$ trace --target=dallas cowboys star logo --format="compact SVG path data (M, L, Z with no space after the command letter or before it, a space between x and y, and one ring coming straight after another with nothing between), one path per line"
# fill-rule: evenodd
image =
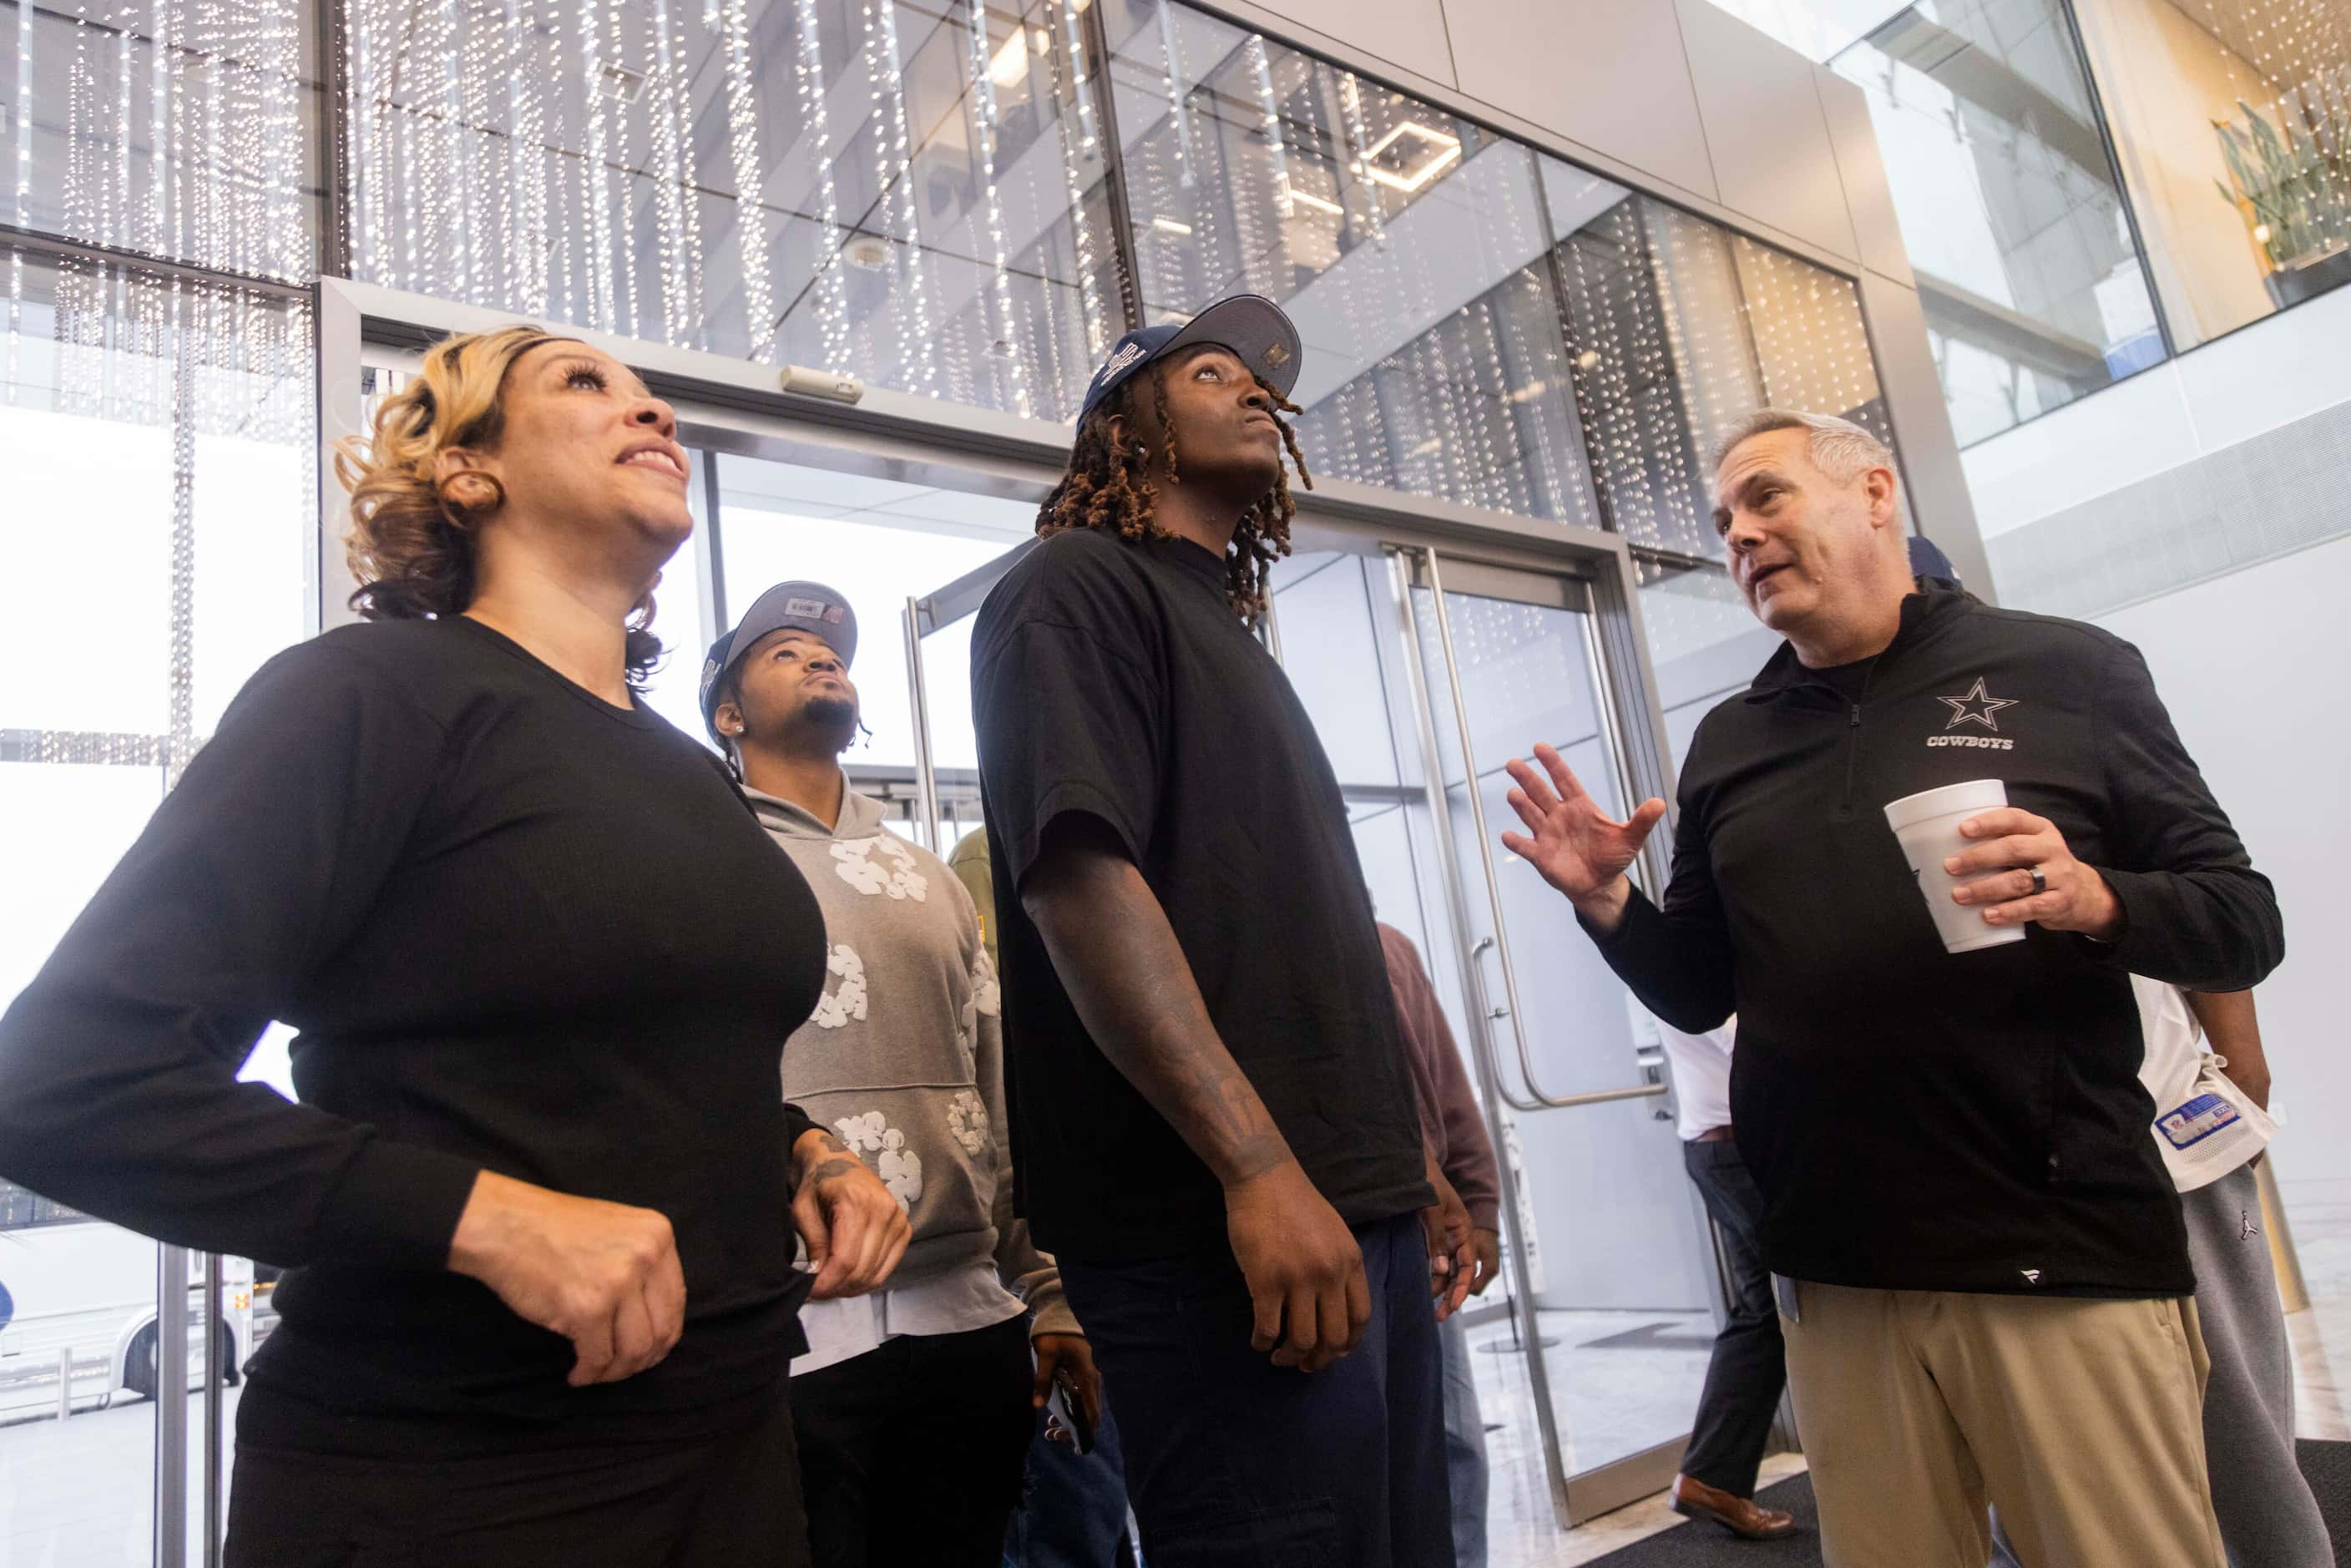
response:
M1964 723L1979 723L1989 731L1998 732L1995 715L2005 707L2017 705L2017 699L1995 699L1988 695L1984 678L1980 677L1963 696L1937 698L1953 709L1953 716L1946 727L1947 731Z

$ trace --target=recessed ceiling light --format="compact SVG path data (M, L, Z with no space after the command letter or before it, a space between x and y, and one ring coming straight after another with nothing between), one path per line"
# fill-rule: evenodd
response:
M1188 236L1195 233L1192 225L1175 219L1164 216L1155 216L1152 220L1152 226L1159 231L1175 235Z

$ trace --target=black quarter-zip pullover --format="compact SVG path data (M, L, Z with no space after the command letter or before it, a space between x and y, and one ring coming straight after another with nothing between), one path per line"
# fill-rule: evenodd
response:
M1679 782L1673 876L1660 908L1636 892L1617 932L1595 938L1611 965L1661 1019L1694 1032L1740 1015L1730 1095L1737 1139L1768 1200L1761 1242L1771 1269L1796 1279L1859 1287L2123 1297L2182 1295L2194 1290L2177 1197L2149 1134L2155 1108L2137 1078L2144 1049L2128 975L2211 991L2252 987L2283 957L2283 923L2273 897L2179 741L2136 648L2095 626L1987 606L1949 583L1931 579L1904 602L1898 632L1850 695L1816 677L1784 644L1742 696L1720 705L1699 725ZM2026 941L1954 954L1946 952L1881 808L1901 796L1984 777L2003 779L2011 804L2053 821L2076 858L2101 872L2122 903L2126 925L2111 946L2032 926Z

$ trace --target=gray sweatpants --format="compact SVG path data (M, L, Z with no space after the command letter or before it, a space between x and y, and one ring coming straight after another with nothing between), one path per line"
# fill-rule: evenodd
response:
M2211 1366L2203 1411L2208 1462L2216 1512L2233 1568L2331 1568L2335 1561L2324 1519L2295 1459L2291 1355L2253 1170L2249 1165L2181 1197L2197 1285L2196 1305Z
M2291 1354L2262 1220L2256 1175L2249 1165L2181 1197L2197 1289L2196 1310L2210 1361L2203 1419L2211 1494L2231 1568L2332 1568L2335 1559L2322 1515L2295 1460ZM1995 1519L1994 1568L2015 1568L2018 1559ZM2032 1563L2028 1568L2072 1568Z

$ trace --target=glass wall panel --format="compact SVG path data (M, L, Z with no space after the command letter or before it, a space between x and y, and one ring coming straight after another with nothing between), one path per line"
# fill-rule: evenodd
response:
M1855 287L1850 280L1548 157L1542 169L1552 222L1562 236L1555 252L1573 392L1607 524L1642 545L1687 557L1720 557L1711 520L1711 448L1724 429L1761 406L1778 406L1842 415L1892 441Z
M2162 336L2061 0L1928 0L1905 10L1836 58L1835 68L1866 94L1959 441L1967 445L2099 388L2163 358Z
M879 385L1053 420L1071 418L1093 365L1122 325L1097 122L1083 68L1077 8L1062 0L714 0L704 5L639 0L601 7L350 0L354 272L363 280L681 346L852 372Z
M2182 349L2208 340L2351 281L2351 10L2336 0L2078 0L2075 10L2175 341Z
M0 819L11 823L0 918L0 1006L28 983L256 665L308 630L305 538L315 523L314 363L308 308L255 292L189 285L132 270L14 253L22 283L0 382L0 462L12 484L10 527L0 530L0 655L13 674L0 699ZM157 1252L152 1242L0 1182L0 1560L125 1567L151 1561ZM235 1261L221 1357L240 1361L253 1344L250 1268ZM201 1312L191 1322L191 1369L201 1376L208 1341ZM200 1490L191 1492L191 1528L201 1521Z
M1284 304L1306 345L1296 400L1301 444L1314 473L1590 527L1599 524L1565 377L1556 303L1546 275L1542 200L1531 152L1431 106L1207 15L1158 0L1102 0L1143 305L1151 321L1179 320L1220 296L1251 290Z
M314 160L317 90L308 42L310 7L293 0L127 0L98 10L5 0L0 14L0 223L100 245L289 281L306 281L314 272L318 194ZM11 271L10 308L22 311L26 281Z

